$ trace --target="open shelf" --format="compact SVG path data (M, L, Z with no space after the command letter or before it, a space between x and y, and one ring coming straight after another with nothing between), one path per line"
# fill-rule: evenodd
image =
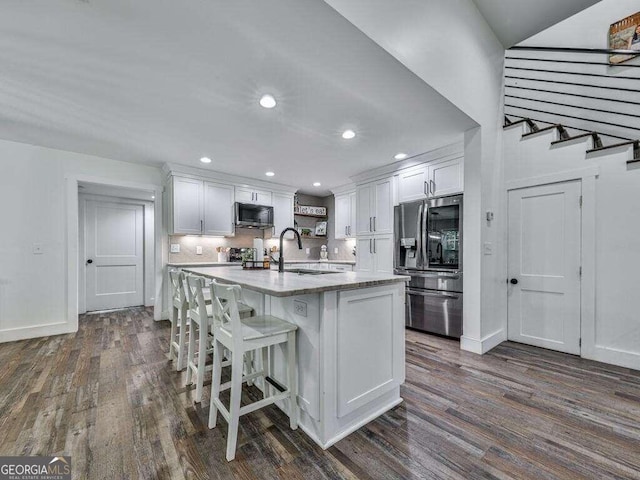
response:
M309 217L327 219L328 217L328 215L318 215L310 214L294 213L294 216Z

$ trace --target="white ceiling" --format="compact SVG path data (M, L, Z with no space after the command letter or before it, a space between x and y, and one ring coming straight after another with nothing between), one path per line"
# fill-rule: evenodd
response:
M321 193L347 182L349 176L390 163L397 151L415 155L456 141L476 124L325 3L309 0L276 0L253 2L210 0L31 0L3 0L0 18L0 138L135 162L158 164L171 162L200 167L199 158L206 155L214 160L208 169L265 180L264 171L276 171L273 181ZM274 93L279 103L274 110L259 108L258 99L264 92ZM345 128L353 128L359 135L350 142L339 137ZM309 186L315 181L323 182L321 190Z
M508 48L521 42L555 24L599 2L601 0L473 0L480 11L505 47Z

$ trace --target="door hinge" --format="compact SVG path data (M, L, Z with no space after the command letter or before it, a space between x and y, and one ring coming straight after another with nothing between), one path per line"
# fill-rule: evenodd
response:
M580 337L579 342L579 347L583 346L582 345L582 340Z
M579 205L582 209L583 203L583 198L582 194L579 198Z
M580 266L579 269L579 276L582 277L582 273L583 269L582 271L582 266Z

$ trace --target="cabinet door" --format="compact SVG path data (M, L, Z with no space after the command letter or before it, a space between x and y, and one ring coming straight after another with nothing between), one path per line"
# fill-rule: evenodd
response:
M204 235L221 236L230 236L234 235L235 231L233 216L234 186L218 184L210 182L204 182Z
M254 195L255 200L253 203L260 205L267 206L273 206L272 193L265 191L254 190Z
M398 179L398 201L401 203L424 199L428 197L429 187L428 166L422 166L420 167L414 168L401 172Z
M350 237L349 228L351 225L351 220L352 216L351 214L352 194L346 194L335 197L335 239L344 239Z
M239 203L244 203L251 204L255 203L254 199L255 197L254 193L252 189L236 187L235 190L235 201Z
M174 234L193 234L198 235L202 234L203 228L203 181L180 177L173 177L173 217L172 222Z
M293 196L276 193L273 193L274 226L272 232L272 238L279 238L280 233L287 227L294 227L294 200ZM284 238L289 240L294 238L293 232L287 232Z
M372 239L374 243L373 247L375 259L375 273L386 273L393 274L393 249L394 243L392 235L383 235L381 236L376 236Z
M393 233L393 187L392 178L391 178L375 182L375 198L373 214L373 232L377 234L386 234Z
M359 185L356 190L356 235L366 235L372 232L372 211L371 207L372 191L372 184Z
M429 171L431 194L433 197L462 193L464 189L464 172L463 159L461 158L432 165L429 167Z
M361 272L375 273L375 257L373 251L373 236L367 236L365 237L358 237L356 243L357 247L356 254L356 271Z
M350 238L354 238L356 234L356 224L357 214L356 193L354 192L349 194L350 202L350 217L349 226L348 230Z

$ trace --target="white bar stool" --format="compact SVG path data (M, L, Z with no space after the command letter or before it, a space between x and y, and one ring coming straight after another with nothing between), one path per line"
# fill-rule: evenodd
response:
M175 359L176 370L180 371L184 369L184 361L186 350L186 334L188 327L188 301L184 281L184 273L179 270L169 270L172 292L172 311L171 320L170 349L169 354L171 359Z
M192 384L194 373L196 389L194 401L201 402L203 390L205 372L212 369L212 365L206 366L207 356L213 351L211 338L213 318L210 291L207 287L205 278L193 275L187 275L186 279L189 302L190 332L188 345L187 366L186 384ZM254 314L254 309L244 304L239 304L239 310L241 317L249 317ZM196 355L196 334L198 341L198 351Z
M239 420L240 416L272 404L280 400L289 399L290 427L295 430L298 426L297 382L298 378L296 355L296 334L297 326L273 316L256 316L240 319L238 300L241 296L241 287L237 285L223 285L213 281L210 287L212 294L215 319L213 326L214 332L214 355L209 424L209 428L216 428L218 410L228 422L228 433L226 457L229 462L235 458ZM288 389L276 395L271 395L271 389L267 387L268 367L266 360L269 347L283 343L287 343ZM264 377L264 398L241 408L242 383L259 377ZM263 370L243 376L243 366L245 354L258 349L262 349ZM231 352L231 381L221 385L221 372L224 348ZM227 410L220 400L220 391L231 388L230 408Z

